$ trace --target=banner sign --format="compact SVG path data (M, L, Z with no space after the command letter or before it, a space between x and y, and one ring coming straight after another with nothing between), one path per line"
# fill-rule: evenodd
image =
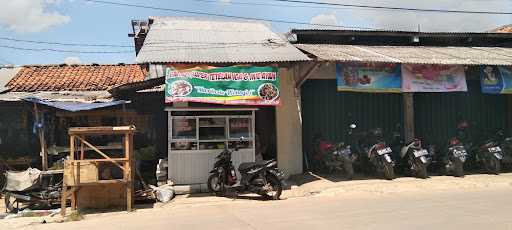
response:
M336 69L337 87L338 91L367 92L378 92L399 93L401 90L401 74L400 65L396 64L376 63L336 63Z
M214 67L210 66L184 66L175 65L166 68L165 103L180 102L195 102L234 105L278 105L280 102L278 68L269 66L262 67L246 66Z
M490 94L512 94L512 67L508 66L480 66L480 72L481 88L483 93Z
M406 64L402 64L402 92L446 92L467 91L467 86L465 76L464 66L460 65L434 65L430 64L424 65Z

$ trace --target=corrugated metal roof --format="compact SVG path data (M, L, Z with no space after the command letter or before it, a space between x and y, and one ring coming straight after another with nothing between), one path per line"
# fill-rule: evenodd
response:
M373 46L351 45L312 44L295 44L296 47L315 56L320 60L350 62L375 62L398 63L423 64L449 64L472 65L512 65L512 48L492 47L440 47L412 46Z
M383 35L406 36L431 37L512 37L512 35L507 35L494 30L487 32L481 32L473 31L469 32L443 31L417 32L419 31L392 30L394 29L387 30L371 29L342 29L330 27L314 27L312 28L306 28L292 29L290 33L297 34L340 34L363 35L367 35L376 36Z
M0 70L0 91L4 91L8 89L8 87L6 87L7 83L14 78L20 69L20 67L1 67Z
M246 63L269 62L306 61L310 59L285 40L275 33L266 25L260 22L248 21L230 21L207 18L167 17L153 17L153 22L142 47L136 58L137 63L173 62L178 63Z

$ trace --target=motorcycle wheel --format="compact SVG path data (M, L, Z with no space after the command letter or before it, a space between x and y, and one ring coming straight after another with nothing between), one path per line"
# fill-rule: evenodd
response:
M14 204L15 204L16 200L14 197L12 197L10 193L5 193L4 196L4 203L6 208L9 213L15 213L18 211L18 207L17 209Z
M213 174L209 176L207 184L208 189L210 193L213 193L218 196L223 196L225 193L224 187L221 182L220 178L218 174Z
M487 157L484 161L485 166L488 173L494 174L498 175L500 173L501 169L501 162L495 157Z
M261 195L265 198L269 200L279 200L280 197L282 193L282 185L279 179L274 176L269 176L265 179L267 180L267 185L264 186L268 186L272 189L262 194L259 195Z
M464 164L460 159L455 159L454 162L454 176L457 177L464 177L465 173L464 175L463 163Z
M351 162L347 160L346 162L345 160L343 167L346 174L347 179L351 180L352 178L353 180L354 175L354 171L352 162Z
M422 179L427 179L428 177L427 169L426 165L421 162L418 161L420 160L416 160L416 172L418 177Z
M384 175L385 179L389 180L393 180L395 177L394 169L392 164L386 161L383 164Z

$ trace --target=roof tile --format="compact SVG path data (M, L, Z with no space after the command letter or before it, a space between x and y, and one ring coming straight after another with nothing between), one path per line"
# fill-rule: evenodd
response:
M132 82L143 81L148 72L140 65L134 64L127 65L83 65L59 66L55 65L41 66L26 66L22 67L13 79L8 82L6 86L15 92L53 91L91 91L106 90L111 87Z

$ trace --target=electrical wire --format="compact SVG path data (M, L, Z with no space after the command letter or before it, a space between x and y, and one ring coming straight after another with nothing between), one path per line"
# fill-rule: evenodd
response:
M8 37L0 37L0 40L29 43L40 44L56 45L63 46L87 47L133 47L133 45L125 45L105 44L99 44L79 43L74 43L54 42L47 41L27 40L19 39Z
M86 2L102 4L109 5L129 7L148 9L158 10L165 11L169 11L179 13L191 14L212 16L229 18L233 18L247 20L263 21L277 23L292 24L313 26L317 26L335 28L361 29L370 30L375 30L376 28L369 27L351 26L331 25L310 23L297 21L291 21L276 19L272 19L253 17L239 16L223 14L205 12L199 11L185 10L170 8L166 8L146 5L134 4L115 2L111 1L95 0L81 0Z
M434 9L428 9L416 8L402 7L380 6L371 5L351 4L338 3L324 2L309 1L297 0L269 0L271 1L292 3L307 4L322 5L333 6L356 7L354 8L380 9L392 10L407 11L427 12L448 13L452 13L475 14L481 14L504 15L512 15L512 12L488 11L482 11L460 10L456 10Z
M327 9L348 10L352 10L355 8L353 7L342 7L324 6L304 5L299 5L281 4L263 3L247 2L231 1L227 4L239 5L260 6L282 7L299 8L306 8ZM214 3L219 3L219 1L215 0L192 0L197 2ZM373 9L361 9L364 10L375 10Z
M51 48L29 48L13 46L0 44L0 48L4 48L16 50L30 51L45 52L72 53L81 54L112 54L129 53L133 53L133 50L127 51L129 50L109 51L98 51L76 50L67 50ZM156 47L150 46L144 46L144 52L161 52L179 50L181 49L194 50L221 49L226 48L240 48L255 45L251 43L252 44L230 44L214 46L207 44L203 46L157 46L160 47L167 47L164 49L153 49ZM287 44L272 43L262 44L262 45L270 47L279 47Z

